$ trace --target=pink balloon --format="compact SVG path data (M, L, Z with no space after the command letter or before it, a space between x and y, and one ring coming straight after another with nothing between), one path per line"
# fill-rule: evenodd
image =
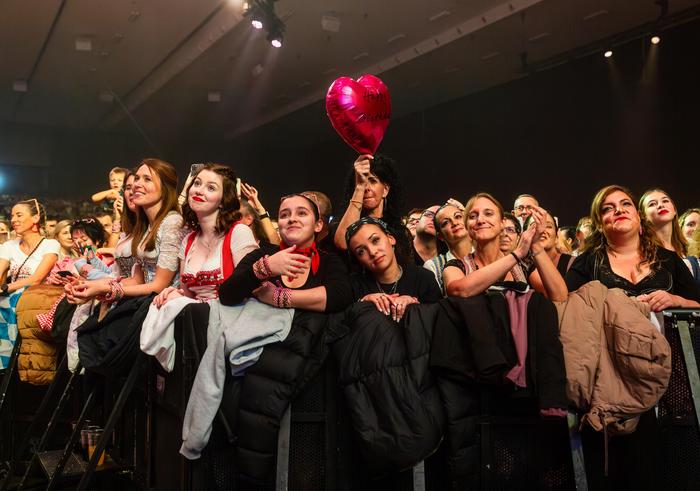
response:
M343 140L360 154L374 154L383 138L390 119L391 110L390 95L387 87L380 79L372 75L363 75L357 80L347 77L341 77L335 80L328 89L326 100L326 111L333 127Z

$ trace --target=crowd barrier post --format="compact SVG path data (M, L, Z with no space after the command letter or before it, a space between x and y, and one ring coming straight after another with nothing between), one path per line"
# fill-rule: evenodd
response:
M576 412L569 411L567 415L567 420L572 460L572 466L574 475L575 491L588 491L588 486L587 482L585 464L581 436L579 429L579 418Z
M678 309L664 310L664 316L673 317L673 324L678 331L682 350L682 356L684 361L694 408L695 418L700 429L700 376L690 333L691 328L695 329L697 320L700 319L700 311L696 310Z
M94 388L89 394L82 408L81 413L73 431L55 468L49 477L49 482L45 491L51 491L60 480L61 476L71 454L73 449L81 435L81 431L86 419L94 404L96 391ZM79 373L82 367L79 362L74 373Z
M17 367L18 360L21 344L21 337L18 336L15 342L11 355L9 364L5 371L2 381L0 384L0 416L2 413L7 397L6 397L10 387L10 383Z
M77 491L87 491L101 456L114 429L117 422L121 416L123 408L129 396L133 390L139 374L142 370L148 356L143 353L139 353L136 361L132 367L120 392L118 397L105 425L103 434L97 443L84 474L83 475L77 488Z
M277 458L276 481L275 491L287 491L289 484L289 463L291 427L291 402L285 412L281 421L278 436Z

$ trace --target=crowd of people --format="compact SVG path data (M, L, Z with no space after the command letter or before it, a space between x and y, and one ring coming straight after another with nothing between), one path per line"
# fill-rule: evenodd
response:
M345 201L334 205L340 218L329 223L333 208L325 193L302 189L280 198L278 207L267 209L256 187L240 180L230 166L211 163L194 165L182 189L172 164L148 157L130 170L116 166L109 174L109 188L91 196L101 213L70 220L34 199L13 203L10 223L0 222L0 232L7 235L0 249L1 296L8 306L16 305L14 298L27 288L44 283L63 286L68 303L92 306L91 314L101 318L126 299L151 295L148 317L180 298L235 307L250 298L274 308L329 313L340 312L357 302L364 302L397 323L417 304L433 304L445 298L472 298L497 289L537 292L548 302L566 302L568 295L593 280L621 290L657 313L670 308L700 308L700 208L678 212L670 193L653 187L637 201L626 187L612 184L599 190L591 201L590 214L568 228L557 223L556 209L544 210L535 196L523 193L516 198L509 212L493 194L481 192L465 200L452 198L410 210L404 209L403 187L394 162L387 156L360 155L346 182ZM655 447L655 416L653 408L643 414L636 432L618 439L629 439L626 445L610 446L609 462L621 464L607 476L590 474L590 482L646 486L656 457L650 450L644 458L634 449ZM6 368L16 334L5 330L0 348L0 369ZM520 369L507 372L514 386L526 383L522 359ZM561 417L567 408L550 406L548 416ZM601 442L590 439L583 443L592 447Z

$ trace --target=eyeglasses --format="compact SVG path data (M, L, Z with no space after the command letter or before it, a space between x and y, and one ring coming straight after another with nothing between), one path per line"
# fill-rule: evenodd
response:
M421 218L410 218L407 220L407 224L411 225L415 225L419 223L420 219Z
M531 211L535 208L531 205L519 205L514 208L514 211L520 212L527 211Z
M503 228L503 231L506 233L514 235L517 234L517 229L516 231L515 227L509 226Z
M427 217L430 219L432 219L435 217L436 213L436 212L429 210L427 210L423 212L422 216Z

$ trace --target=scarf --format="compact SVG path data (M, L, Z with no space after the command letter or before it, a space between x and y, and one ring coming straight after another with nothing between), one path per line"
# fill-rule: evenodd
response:
M310 247L304 249L297 247L294 252L305 256L311 258L311 270L314 275L316 274L320 263L320 257L315 240ZM280 244L280 249L282 250L290 247L282 241Z

